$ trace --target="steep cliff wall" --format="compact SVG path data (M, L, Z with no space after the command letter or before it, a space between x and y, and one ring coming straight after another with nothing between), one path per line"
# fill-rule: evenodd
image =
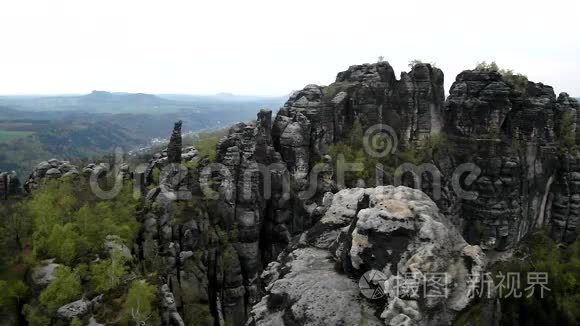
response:
M387 61L378 63L352 66L347 70L338 74L335 83L328 86L309 85L293 94L276 116L272 132L274 147L280 152L290 171L297 180L304 179L314 162L320 161L328 146L341 140L348 136L352 129L354 122L358 119L364 130L381 122L395 128L402 147L418 143L441 130L441 112L444 101L443 76L442 71L427 64L418 64L408 73L402 73L400 80L396 79L392 68Z
M475 200L460 200L463 233L467 240L474 243L481 243L484 247L502 250L514 245L532 229L550 224L556 233L569 233L561 236L558 240L575 238L576 212L568 209L574 205L576 189L568 184L573 181L575 165L570 163L570 155L575 155L575 149L563 146L562 126L566 116L570 113L571 127L575 130L577 102L562 93L557 101L551 86L529 82L524 94L517 91L498 73L493 71L463 71L452 85L444 110L445 125L444 130L450 141L451 146L447 152L455 163L470 162L476 163L482 172L470 188L479 194ZM552 204L554 196L557 202Z

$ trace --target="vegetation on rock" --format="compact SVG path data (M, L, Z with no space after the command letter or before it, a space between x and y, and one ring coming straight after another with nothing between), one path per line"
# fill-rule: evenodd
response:
M522 93L525 93L528 85L528 77L525 75L519 73L515 73L512 69L506 69L500 68L495 61L488 63L486 61L482 61L477 63L475 70L488 72L493 71L500 73L505 81L511 85L517 90Z

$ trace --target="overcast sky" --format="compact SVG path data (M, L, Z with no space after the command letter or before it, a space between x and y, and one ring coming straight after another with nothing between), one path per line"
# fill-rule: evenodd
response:
M220 92L254 95L283 95L311 83L327 84L333 81L337 73L354 64L373 62L381 55L399 72L406 69L411 58L434 62L446 73L446 90L460 71L474 66L478 60L495 60L500 65L527 74L530 79L554 86L556 92L564 91L580 97L580 0L524 1L496 0L476 1L307 1L245 0L241 1L197 0L181 1L69 0L11 0L0 2L0 94L32 94L82 93L99 90L158 93L214 94Z

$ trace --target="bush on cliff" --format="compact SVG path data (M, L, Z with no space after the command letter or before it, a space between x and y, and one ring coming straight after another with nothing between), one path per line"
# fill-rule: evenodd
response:
M560 152L572 152L576 150L575 127L574 129L575 124L574 115L569 112L565 112L562 117L559 128L557 132L559 146Z
M495 61L488 63L486 61L482 61L477 63L475 70L480 71L490 72L494 71L500 73L505 81L512 86L521 93L525 93L527 88L528 82L528 77L525 75L519 73L515 73L512 69L500 69Z

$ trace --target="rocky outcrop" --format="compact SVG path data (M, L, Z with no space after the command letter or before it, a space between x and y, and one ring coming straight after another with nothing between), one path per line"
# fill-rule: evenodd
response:
M131 174L129 170L130 168L127 163L121 163L118 167L111 167L111 165L107 163L89 163L83 168L79 170L79 168L68 161L55 159L49 159L51 160L41 162L35 167L25 183L23 187L26 192L29 193L36 189L47 180L55 180L63 178L76 178L80 176L89 177L93 175L100 178L111 171L112 168L123 178L129 178Z
M169 142L167 151L168 163L180 163L181 161L182 137L181 133L182 121L176 122Z
M250 307L259 300L259 274L262 269L262 258L273 259L289 241L291 230L286 225L291 209L290 199L282 196L282 187L285 170L279 155L273 148L270 135L271 123L271 111L262 110L258 114L257 121L249 124L241 123L231 128L228 134L217 146L217 162L221 164L218 179L220 183L218 213L227 230L236 227L237 233L234 245L240 261L246 297L245 301L246 307ZM268 188L269 194L264 190Z
M38 164L33 170L27 181L26 181L24 185L24 189L29 192L34 189L35 189L41 184L44 179L58 179L62 177L75 176L80 175L77 167L73 165L68 161L61 161L53 158L47 161L44 161Z
M67 304L59 308L56 313L57 319L68 322L72 321L74 319L80 319L87 315L93 311L97 310L102 305L103 295L99 295L91 300L84 299L84 298Z
M551 207L548 202L546 209L548 212L544 218L549 222L551 231L552 238L558 241L566 243L571 243L575 241L578 236L580 221L580 155L564 154L559 157L560 168L558 169L554 178L553 189L551 193Z
M276 117L272 131L274 145L296 180L302 181L309 172L314 162L320 161L327 147L347 137L357 120L365 130L374 125L386 124L394 128L401 147L418 143L441 130L441 112L444 101L443 76L442 71L427 64L416 64L409 73L402 73L400 81L395 78L394 71L388 62L380 62L376 64L351 66L348 70L338 74L335 83L325 87L314 85L307 85L304 89L294 93L279 112Z
M162 313L162 320L165 325L186 326L182 318L178 312L176 307L175 302L174 296L167 285L166 283L161 286L161 297L162 305L161 303Z
M551 86L529 82L525 93L520 93L496 71L469 71L460 73L451 88L444 112L446 134L451 141L451 146L447 152L452 158L456 165L467 162L474 162L482 171L471 187L477 194L477 198L466 200L459 198L461 225L465 238L471 243L477 243L486 248L502 250L513 246L532 229L546 224L561 225L552 228L557 229L564 226L568 220L577 221L575 213L556 212L554 220L550 219L551 207L568 207L576 189L567 186L576 166L568 164L566 158L559 160L558 156L562 151L561 136L557 134L566 112L571 112L573 125L577 118L575 101L563 93L557 101ZM556 206L549 203L555 183L559 185ZM575 230L576 223L572 221L570 230ZM576 238L570 234L562 238L570 239Z
M7 200L9 196L19 195L21 191L20 186L20 182L15 172L4 172L0 171L0 200Z
M485 256L479 247L468 245L447 219L438 210L436 204L422 192L404 187L385 186L376 188L343 190L334 195L332 203L325 215L316 225L294 242L278 261L270 264L262 276L266 285L267 294L253 309L250 325L354 325L364 323L370 325L435 325L450 324L456 314L470 304L469 275L481 273L485 267ZM374 279L383 290L385 295L362 297L357 280L368 271L374 271L384 277ZM434 281L437 275L446 277Z
M47 286L54 280L56 276L56 272L57 268L61 266L61 265L54 263L54 259L49 260L45 260L41 262L41 264L33 269L31 274L32 286L34 290L39 291L43 289Z

